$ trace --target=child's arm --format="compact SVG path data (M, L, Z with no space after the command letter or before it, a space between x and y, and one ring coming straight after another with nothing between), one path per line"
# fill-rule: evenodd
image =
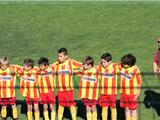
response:
M153 62L153 72L156 78L157 78L158 70L158 66L156 62Z
M55 64L51 64L50 66L54 76L53 83L54 87L53 85L54 89L54 95L55 93L57 84L58 84L56 79L57 79L56 69Z
M138 99L139 95L140 97L141 86L142 85L138 84L137 89L137 96L136 94L135 99Z
M139 69L137 69L137 71L135 75L138 85L137 88L137 96L136 94L135 99L139 99L138 98L140 94L142 82L141 75Z
M23 70L23 68L21 66L17 65L10 65L10 73L11 75L15 75L19 76L19 74L21 74Z
M73 75L80 76L81 76L81 74L84 69L83 65L78 69L73 70Z
M73 70L74 69L80 69L82 67L82 63L79 62L75 60L69 58L69 59L72 63Z

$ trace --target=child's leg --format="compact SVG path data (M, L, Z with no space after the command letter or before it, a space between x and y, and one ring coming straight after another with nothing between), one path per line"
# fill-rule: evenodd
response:
M109 105L110 103L111 113L112 120L117 120L117 115L116 102L116 95L110 95L109 97L110 101L109 99L110 102Z
M44 113L42 114L44 114L44 118L45 120L49 120L48 111L48 104L43 104L43 109Z
M116 107L114 108L111 107L111 110L112 120L117 120L117 112Z
M58 120L62 120L63 117L64 107L60 105L58 107Z
M102 120L106 120L108 116L108 107L102 107Z
M40 120L39 108L39 104L38 103L34 103L34 108L35 120Z
M126 120L132 120L131 117L130 110L127 108L126 107L125 112Z
M28 111L27 114L28 120L32 120L32 105L28 104L27 107Z
M91 107L87 105L86 107L87 115L87 120L92 120L91 115Z
M133 110L131 110L131 120L137 120L137 110L135 109Z
M7 117L7 106L2 106L1 111L1 115L3 119Z
M54 108L54 104L48 104L50 105L51 113L51 120L55 120L55 113L56 115Z
M18 119L18 113L17 108L15 103L13 106L12 104L12 109L13 119Z
M97 120L97 112L96 105L94 105L91 107L92 115L92 120Z
M72 117L72 120L76 120L76 108L73 104L72 106L71 104L70 109Z

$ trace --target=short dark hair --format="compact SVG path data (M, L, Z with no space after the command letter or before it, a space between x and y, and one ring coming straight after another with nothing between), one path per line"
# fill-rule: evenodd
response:
M24 64L28 66L28 67L32 67L33 69L34 65L34 61L32 60L33 59L27 58L24 60Z
M66 48L60 48L58 51L58 53L65 53L63 54L68 55L68 52Z
M103 59L107 61L108 62L112 60L112 57L110 53L104 53L101 57L101 59Z
M128 54L124 55L121 59L121 64L123 65L127 65L131 67L135 65L136 61L136 57L134 55L130 54Z
M38 64L41 65L41 64L45 66L48 66L49 64L49 60L47 58L43 57L42 57L38 60Z
M91 65L93 68L94 63L94 59L90 56L89 56L85 57L85 59L83 60L83 64Z

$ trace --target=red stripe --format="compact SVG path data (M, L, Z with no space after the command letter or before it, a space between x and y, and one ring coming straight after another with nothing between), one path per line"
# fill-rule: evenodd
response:
M15 89L14 86L14 79L15 81L14 76L12 76L12 80L10 84L11 90L10 88L11 95L12 97ZM15 72L15 67L13 66L12 67L12 68Z
M108 77L105 77L104 75L104 93L107 94L108 94ZM105 73L108 73L108 69L105 69Z
M130 87L130 95L134 95L134 89L137 89L132 86L134 86L133 83L133 78L130 82L129 89Z
M49 76L47 76L45 77L47 85L45 87L49 88L48 89L48 91L52 91L52 89Z
M22 73L20 74L21 80L20 89L20 93L23 94L24 88L25 87L24 80L23 81L22 76L24 76L24 72L22 75Z
M69 67L71 71L71 74L69 74L69 85L68 88L69 86L72 90L71 85L72 73L72 65L70 60L69 63Z
M30 97L30 83L28 82L26 82L27 93L27 97Z
M41 76L40 81L40 88L42 93L44 93L44 89L43 78Z
M24 89L25 85L24 87L24 81L22 79L20 89L20 93L23 94Z
M26 82L27 92L27 97L28 97L32 96L30 94L30 82ZM31 76L28 72L27 75L27 77L30 77Z
M103 88L102 83L103 85L102 80L102 65L101 65L97 67L99 68L98 69L100 73L100 75L99 73L101 81L100 82L100 87L99 85L100 89L100 93L102 93L102 86Z
M126 80L127 79L122 76L122 84L121 88L122 86L121 90L122 88L122 93L126 93L126 87L125 89L126 85L125 87L126 83L125 85ZM123 74L126 73L124 70Z
M134 68L132 76L132 80L130 82L130 95L134 95L134 89L137 89L133 87L135 87L133 83L134 83L133 79L134 79L136 71ZM134 76L133 77L133 75L134 75Z
M11 89L10 87L11 96L13 96L14 92L14 77L13 77L11 82L10 85Z
M96 71L96 76L97 80L95 84L94 82L93 94L92 92L93 98L94 99L96 99L97 91L99 88L97 88L98 86L98 71Z
M67 91L66 90L65 78L65 74L63 74L61 75L61 79L62 87L63 91ZM62 66L61 70L64 70L65 68L65 66ZM68 86L67 85L67 87L68 87Z
M7 91L7 87L11 87L9 86L6 86L6 81L2 81L2 92L3 90L2 94L4 95L2 95L5 99L6 97L6 91L7 93L6 89ZM3 75L6 76L7 74L7 72L3 72Z
M34 85L34 98L38 98L37 92L37 88L36 83L38 82L35 82Z
M86 90L86 98L90 97L89 96L89 94L90 82L87 81ZM91 76L91 73L88 73L88 76Z
M59 84L59 80L57 79L59 79L59 75L56 75L56 80L58 80L58 90L60 90ZM58 72L59 68L59 64L56 64L56 69L55 67L56 70L56 74Z

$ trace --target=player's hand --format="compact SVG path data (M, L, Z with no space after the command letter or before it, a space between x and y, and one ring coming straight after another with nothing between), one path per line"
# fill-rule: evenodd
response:
M82 66L79 71L82 72L84 69L84 67Z
M134 99L137 100L139 96L139 94L137 94Z
M10 71L11 76L12 75L16 74L15 73L15 72L12 68Z
M160 76L160 72L154 72L155 77L158 79Z

